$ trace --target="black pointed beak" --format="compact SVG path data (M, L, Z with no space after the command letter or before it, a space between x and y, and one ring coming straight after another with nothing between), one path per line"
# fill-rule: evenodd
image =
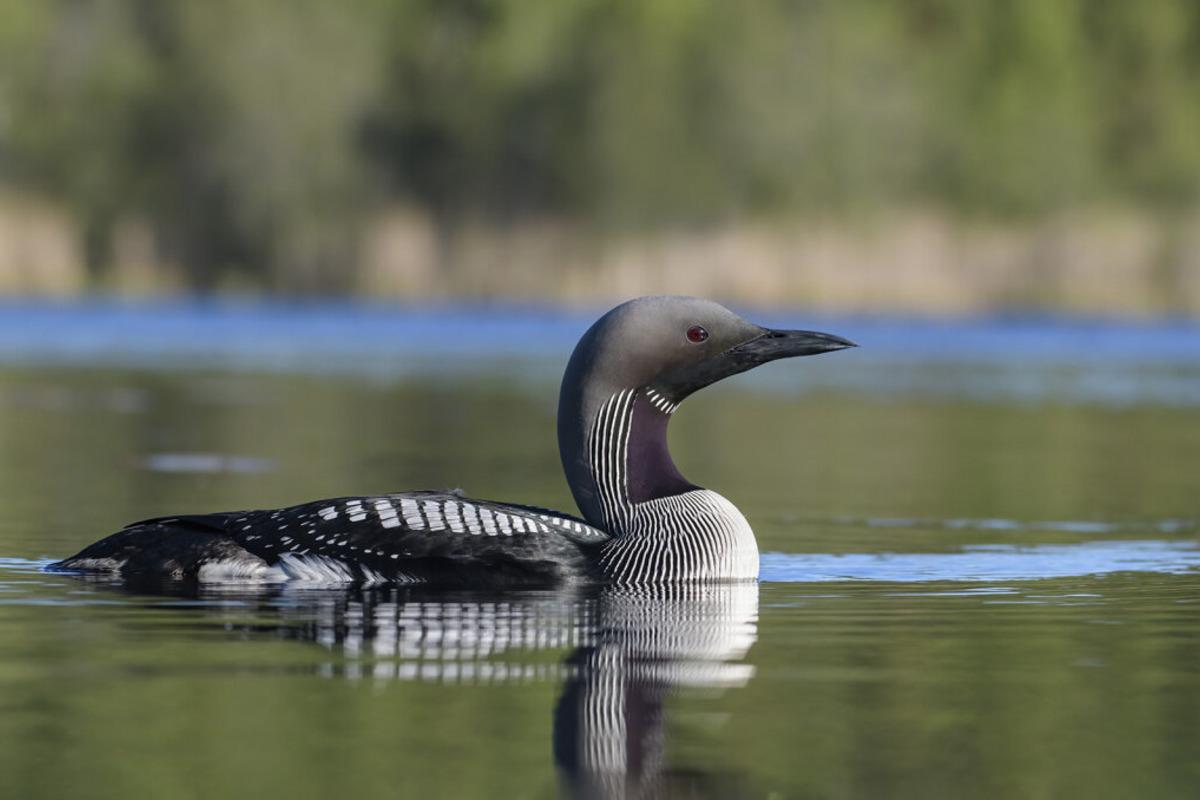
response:
M831 334L809 331L777 330L762 328L760 334L698 363L688 364L661 374L654 383L657 390L673 402L679 402L695 391L727 377L747 371L768 362L784 358L814 355L858 346L849 340Z
M744 359L758 363L763 363L777 359L813 355L840 350L857 346L854 342L832 334L812 331L765 329L763 334L731 349L729 352L739 360Z

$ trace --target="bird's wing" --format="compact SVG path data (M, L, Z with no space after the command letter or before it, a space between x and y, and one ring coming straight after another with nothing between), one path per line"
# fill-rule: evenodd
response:
M556 582L588 571L594 561L589 552L609 541L609 535L577 518L543 509L464 498L457 493L428 491L330 499L281 509L247 512L224 519L227 534L241 547L294 577L315 579L374 580L471 585Z

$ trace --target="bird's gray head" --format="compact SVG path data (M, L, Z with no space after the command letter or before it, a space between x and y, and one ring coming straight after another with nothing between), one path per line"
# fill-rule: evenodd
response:
M640 458L645 463L630 464L629 479L638 482L638 472L666 471L666 476L641 476L653 491L668 491L685 485L665 451L665 421L683 399L707 385L773 360L828 352L855 346L851 341L829 334L806 331L768 329L747 321L715 302L691 297L662 296L637 298L615 307L593 324L578 343L569 362L561 388L558 423L560 451L567 476L582 511L592 521L596 515L592 469L588 456L587 441L599 413L610 399L625 392L629 397L631 458ZM658 448L661 438L661 454L641 452Z

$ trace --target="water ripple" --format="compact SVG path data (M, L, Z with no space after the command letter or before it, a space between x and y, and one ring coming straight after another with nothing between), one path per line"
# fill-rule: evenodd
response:
M762 555L760 580L765 583L802 583L851 581L912 583L949 581L970 582L1031 581L1130 572L1168 574L1200 573L1200 543L1184 540L1118 540L1065 544L1021 545L999 544L968 545L956 552L920 553L885 552L869 553L766 553ZM22 594L23 584L36 583L48 561L0 558L0 569L12 577L0 581L0 592L10 595L4 602L18 601L10 596Z
M1106 521L1084 520L1054 520L1028 521L1000 518L957 518L945 519L910 517L885 517L863 518L843 516L817 521L873 528L911 528L977 531L1027 532L1060 532L1080 534L1122 534L1143 533L1165 535L1179 535L1200 531L1200 520L1192 518L1174 518L1151 520ZM788 522L797 518L786 518Z
M1099 541L1074 544L1021 546L1002 544L965 546L958 553L885 553L811 554L768 553L762 555L761 582L819 582L842 581L915 582L949 581L980 582L1016 580L1027 581L1128 572L1182 574L1200 571L1200 545L1193 541L1137 540L1133 541Z

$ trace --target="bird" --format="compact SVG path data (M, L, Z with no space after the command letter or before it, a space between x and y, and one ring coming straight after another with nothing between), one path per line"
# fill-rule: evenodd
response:
M692 484L676 467L667 448L668 423L686 397L718 381L775 360L826 353L857 346L846 338L816 331L771 329L751 323L713 300L679 296L651 296L628 300L605 313L585 332L568 360L559 394L557 436L563 472L581 516L533 506L468 498L459 490L425 490L319 500L283 508L165 516L134 523L47 568L141 582L299 581L320 583L536 588L585 583L631 585L694 581L755 580L760 557L752 527L735 505L717 492Z

